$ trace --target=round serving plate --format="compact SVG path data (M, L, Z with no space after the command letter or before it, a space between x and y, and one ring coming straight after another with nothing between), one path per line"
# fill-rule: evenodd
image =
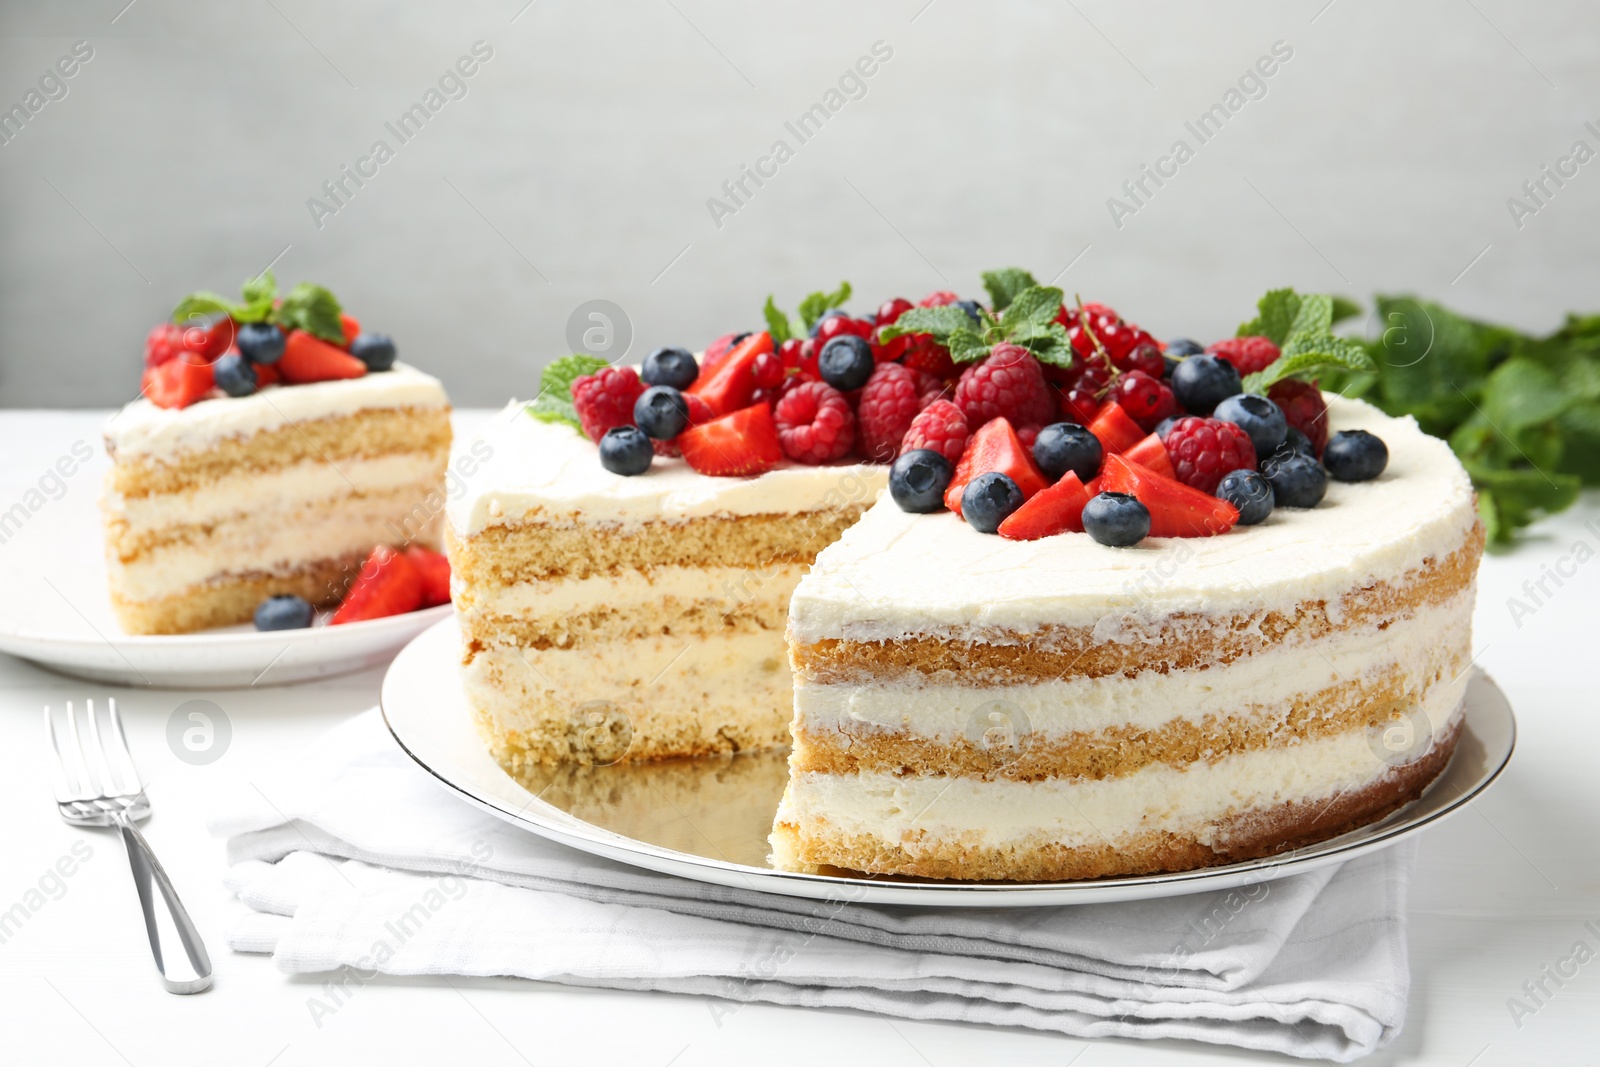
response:
M937 907L1047 906L1137 900L1232 888L1300 873L1387 847L1458 811L1493 782L1509 761L1515 742L1514 716L1501 690L1484 674L1476 671L1467 690L1465 724L1452 761L1421 798L1380 821L1326 841L1269 858L1187 872L1090 881L996 884L799 873L775 870L767 862L767 836L787 778L786 754L777 752L656 763L552 768L522 782L503 771L480 740L458 678L458 633L453 618L424 631L395 658L383 682L380 701L386 724L404 752L459 797L530 832L619 862L695 880L798 897Z

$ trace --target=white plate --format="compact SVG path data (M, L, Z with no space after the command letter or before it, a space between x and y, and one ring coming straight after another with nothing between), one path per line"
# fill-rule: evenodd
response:
M1273 879L1336 863L1391 845L1463 807L1495 779L1509 760L1516 739L1514 717L1502 693L1487 676L1476 672L1467 690L1465 725L1452 761L1421 799L1381 821L1331 840L1266 859L1173 874L1076 882L981 884L800 874L770 869L765 841L786 777L784 754L775 753L648 764L578 767L545 773L528 788L503 772L478 737L458 679L458 633L452 619L423 632L398 655L384 678L380 701L385 720L403 750L451 791L480 808L541 836L620 862L699 881L801 897L924 906L1028 906L1127 901L1230 888Z

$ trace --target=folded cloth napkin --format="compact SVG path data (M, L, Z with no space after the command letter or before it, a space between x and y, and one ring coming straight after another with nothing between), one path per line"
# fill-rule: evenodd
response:
M235 951L269 953L287 973L341 971L344 981L367 981L377 974L510 975L574 985L705 994L713 1015L733 1013L744 1002L855 1009L897 1017L1025 1027L1081 1037L1183 1038L1347 1063L1392 1040L1403 1022L1408 986L1404 907L1412 850L1402 845L1334 867L1234 889L1141 902L1013 909L936 909L862 904L843 891L835 900L808 900L690 881L608 861L547 841L454 799L402 753L373 709L337 727L289 772L244 786L211 825L227 841L230 887L252 910L228 936Z

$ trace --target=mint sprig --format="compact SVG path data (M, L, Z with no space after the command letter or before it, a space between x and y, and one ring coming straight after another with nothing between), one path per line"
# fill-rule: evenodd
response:
M841 307L849 300L852 294L852 287L848 281L842 281L837 289L832 291L820 290L809 293L800 302L796 314L788 315L776 306L775 297L769 294L763 309L763 314L775 347L790 339L804 339L827 311Z
M1029 272L1020 268L1013 267L983 272L981 276L985 288L990 298L991 306L997 313L1002 312L1014 301L1017 295L1027 289L1038 287L1038 283Z
M344 339L340 304L328 289L302 281L290 291L276 308L271 307L271 299L267 299L268 320L278 325L297 328L330 342L342 344Z
M274 307L278 300L276 278L269 269L241 285L241 300L236 302L212 291L197 291L184 297L173 310L172 321L187 324L196 319L227 315L239 324L265 322L303 330L330 342L343 344L342 308L338 300L324 287L305 282L298 284Z
M936 342L947 348L956 363L974 362L986 357L993 346L1000 343L1013 343L1026 348L1040 361L1062 367L1071 366L1072 350L1066 330L1055 320L1062 308L1063 292L1058 288L1030 285L1013 293L998 317L986 309L981 309L979 320L975 322L963 309L952 305L909 309L880 331L880 340L887 341L910 334L930 334Z
M1245 377L1242 388L1249 393L1263 393L1278 381L1291 377L1314 378L1336 371L1355 373L1370 371L1374 365L1363 344L1357 340L1336 336L1332 332L1336 312L1352 306L1329 295L1301 294L1287 288L1269 291L1258 303L1258 316L1239 327L1238 336L1266 336L1280 347L1280 357L1266 368Z
M610 365L607 360L584 354L574 354L556 359L546 366L541 373L539 395L524 408L530 416L539 421L555 424L563 424L581 432L581 424L572 401L572 384L580 377L594 373Z

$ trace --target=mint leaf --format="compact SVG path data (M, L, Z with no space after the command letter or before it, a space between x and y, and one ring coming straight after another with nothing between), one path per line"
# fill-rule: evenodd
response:
M1292 288L1270 290L1258 302L1258 313L1255 318L1239 326L1236 336L1266 336L1281 347L1287 339L1294 325L1301 306L1301 299Z
M1020 268L1011 267L993 271L984 272L981 276L993 308L997 313L1005 310L1022 291L1039 285L1030 273Z
M768 326L768 331L775 347L792 337L789 320L787 316L776 307L774 297L769 294L763 309L763 314Z
M1285 341L1275 341L1281 345L1288 339L1302 333L1320 333L1330 331L1332 324L1333 298L1327 295L1310 294L1300 296L1300 304Z
M1373 363L1363 344L1353 339L1338 337L1324 330L1292 335L1282 347L1280 357L1265 369L1244 377L1243 388L1246 393L1264 393L1272 384L1289 377L1313 378L1329 370L1357 372L1373 369Z
M545 367L541 374L539 395L525 409L531 417L547 423L564 424L581 431L581 423L572 403L571 388L577 378L594 373L610 365L608 361L581 353L558 358Z
M1578 477L1556 473L1548 476L1534 470L1499 470L1468 461L1466 467L1478 491L1480 512L1491 540L1502 545L1509 543L1515 530L1532 522L1546 514L1552 514L1568 508L1577 500L1581 484Z
M185 296L173 310L171 318L175 323L188 323L197 318L203 318L223 314L231 314L235 309L235 305L219 294L208 291L198 291Z
M277 284L274 276L270 269L260 275L245 282L241 287L242 303L233 310L234 321L241 323L262 322L267 321L273 309L273 303L277 296Z
M1061 289L1034 285L1020 291L1002 313L1000 319L1001 328L1009 331L1017 329L1024 323L1043 325L1053 322L1062 309L1063 293Z
M848 281L843 281L835 292L818 291L808 294L799 304L798 313L805 330L809 331L821 318L826 311L840 307L849 300L852 294L852 287Z
M1074 358L1069 336L1065 328L1055 321L1043 323L1028 321L1019 325L1017 329L1006 337L1006 341L1026 347L1041 362L1065 368L1072 366Z
M912 334L930 334L941 344L948 346L951 335L958 331L975 332L975 325L965 311L952 305L925 308L915 307L902 313L893 324L881 329L880 340L885 341Z
M281 304L271 312L270 320L278 324L300 329L332 343L343 344L343 333L340 304L328 289L303 281L295 286L283 299Z
M971 326L972 321L963 314L967 324L953 331L941 343L949 350L952 360L958 364L979 361L988 355L990 346L981 333Z
M1576 397L1565 389L1554 373L1544 367L1523 358L1513 358L1502 364L1491 373L1484 385L1482 407L1484 417L1501 432L1512 433L1554 420L1573 403Z
M1333 296L1332 301L1331 325L1361 315L1361 306L1353 301L1337 296Z

